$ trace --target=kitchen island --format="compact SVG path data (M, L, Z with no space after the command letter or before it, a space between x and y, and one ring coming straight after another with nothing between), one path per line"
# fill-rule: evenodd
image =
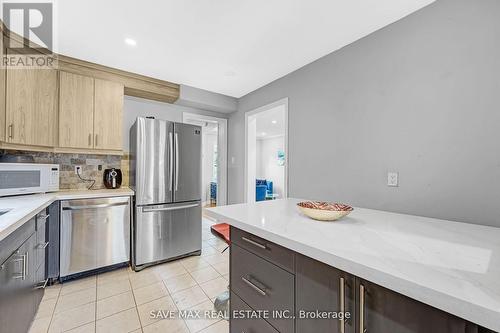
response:
M290 294L284 291L280 294L280 288L288 283L293 284L295 299L278 299L277 304L288 304L285 308L293 311L303 303L305 307L314 308L312 297L302 297L300 290L308 290L307 281L313 281L316 287L309 290L309 295L331 291L333 296L343 295L342 299L335 299L332 306L337 310L340 305L353 314L353 318L341 321L342 332L357 332L365 329L369 332L378 332L376 328L370 329L370 324L386 316L392 321L403 318L404 332L419 332L419 322L434 320L448 332L488 332L483 327L500 332L500 229L496 228L429 218L357 208L347 217L337 222L320 222L309 219L298 212L296 205L301 199L290 199L226 206L208 209L207 214L218 221L231 224L231 289L247 286L255 290L266 308L275 306L268 298ZM244 272L241 262L248 267L263 266L263 276L272 276L264 270L273 269L269 264L278 267L280 286L271 291L269 286L252 279L258 274ZM303 331L299 322L269 319L270 328L280 332L291 331L298 322L296 333ZM381 305L387 307L380 313L373 313L374 295L382 295ZM242 302L244 306L251 306L253 295L244 293L250 300L243 299L242 295L235 294L232 303ZM331 286L322 284L321 279L329 274L337 279ZM427 317L415 319L413 324L410 312ZM317 276L307 276L315 271L324 273ZM406 313L394 313L398 308ZM389 304L395 300L399 304ZM335 321L331 326L338 327ZM375 287L382 288L380 293Z

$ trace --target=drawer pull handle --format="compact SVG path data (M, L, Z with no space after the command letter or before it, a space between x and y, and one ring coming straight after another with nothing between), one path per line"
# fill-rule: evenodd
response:
M265 296L267 295L265 291L266 290L264 290L260 288L249 280L247 278L243 277L242 276L242 281L244 282L253 289L263 296Z
M48 283L48 279L49 281L48 277L45 281L42 281L40 286L35 287L35 289L45 289Z
M342 277L340 277L339 282L339 302L340 304L339 309L342 314L342 316L340 322L340 333L345 333L345 279Z
M364 315L365 305L365 287L361 284L360 283L359 290L359 326L360 330L358 330L362 333L366 332L364 319L365 313Z
M13 129L14 125L12 124L11 123L8 127L8 137L9 139L13 139L14 138Z
M20 255L20 257L15 259L11 259L13 260L9 261L13 263L22 262L22 269L21 273L17 273L12 276L13 279L20 279L24 280L25 278L25 266L26 256L24 255ZM3 270L3 266L2 264L2 268Z
M28 258L28 252L24 254L18 259L13 260L13 262L17 262L21 261L22 263L22 273L17 275L15 275L14 274L13 279L18 279L25 280L27 276Z
M255 246L262 249L267 250L267 249L266 245L264 245L255 241L252 240L246 237L242 237L241 236L242 240Z
M49 244L49 242L47 242L43 244L39 244L38 247L40 249L45 249Z

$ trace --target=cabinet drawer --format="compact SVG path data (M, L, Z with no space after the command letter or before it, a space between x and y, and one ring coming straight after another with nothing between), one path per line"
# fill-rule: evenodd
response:
M236 245L232 245L230 257L231 262L230 265L231 272L230 277L230 282L231 290L244 300L247 304L255 310L266 310L270 312L277 310L284 310L291 314L294 314L294 284L295 280L293 275L250 252ZM293 319L277 319L269 318L268 320L279 332L294 332L294 323Z
M230 333L239 333L243 332L248 333L277 333L279 332L263 319L259 318L251 318L249 314L252 310L248 305L241 300L235 293L231 292L231 303L230 301L231 313L235 317L231 318L230 327Z
M29 237L35 233L35 218L33 218L21 226L0 242L0 264L2 263L9 257L18 249L19 245L24 243Z
M268 241L246 232L231 226L231 241L243 248L287 270L292 273L294 272L294 254L292 251Z

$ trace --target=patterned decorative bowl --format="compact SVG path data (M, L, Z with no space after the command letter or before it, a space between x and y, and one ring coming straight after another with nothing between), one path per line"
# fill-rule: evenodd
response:
M300 211L307 216L313 219L321 221L334 221L346 216L354 209L351 206L339 203L334 203L311 201L305 201L297 204Z

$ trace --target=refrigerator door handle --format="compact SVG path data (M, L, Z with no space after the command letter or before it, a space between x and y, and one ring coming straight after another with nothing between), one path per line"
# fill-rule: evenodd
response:
M180 206L169 207L155 208L143 208L142 211L144 213L152 212L169 211L179 210L184 209L193 208L199 206L199 203L195 203L195 204L184 205Z
M170 169L169 171L170 175L169 176L170 180L169 185L169 190L172 192L174 179L173 180L174 173L174 169L173 146L173 133L171 132L169 132L169 168Z
M178 180L179 174L179 150L178 133L175 133L175 189L173 190L177 191L178 189L178 184L179 178Z

